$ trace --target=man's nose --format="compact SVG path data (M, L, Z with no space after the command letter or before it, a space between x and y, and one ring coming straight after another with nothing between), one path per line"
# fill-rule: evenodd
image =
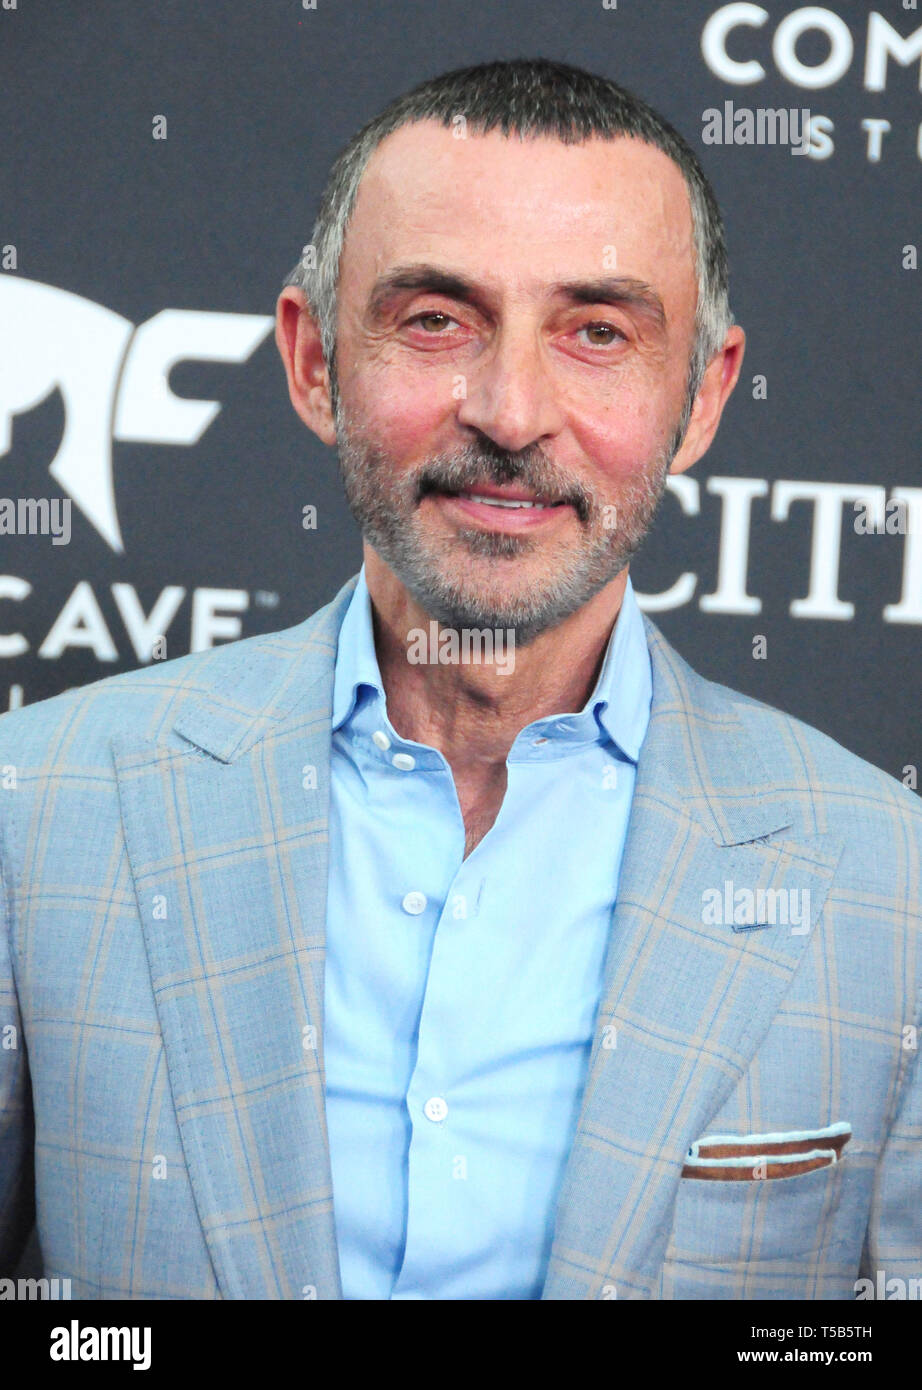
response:
M465 379L466 394L461 400L457 416L459 423L476 429L488 437L499 447L509 452L518 452L546 437L556 435L563 426L563 416L544 347L532 331L502 332Z

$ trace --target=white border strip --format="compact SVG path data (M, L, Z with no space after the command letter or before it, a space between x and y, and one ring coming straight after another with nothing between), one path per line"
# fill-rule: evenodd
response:
M744 1145L771 1144L791 1142L818 1141L852 1133L851 1122L841 1121L821 1129L809 1131L795 1131L742 1135L706 1135L692 1144L688 1152L688 1158L698 1157L700 1146L711 1145ZM715 1159L708 1162L722 1162Z

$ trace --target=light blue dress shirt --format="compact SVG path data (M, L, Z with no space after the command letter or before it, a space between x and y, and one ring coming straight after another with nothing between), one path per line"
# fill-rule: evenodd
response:
M437 749L401 738L389 722L375 647L364 564L339 635L334 682L324 1047L335 1222L345 1299L537 1299L541 1295L552 1238L558 1192L575 1131L592 1040L638 757L649 719L652 681L645 632L629 578L594 691L582 711L539 719L520 730L507 757L508 785L495 823L465 860L465 831L450 765Z

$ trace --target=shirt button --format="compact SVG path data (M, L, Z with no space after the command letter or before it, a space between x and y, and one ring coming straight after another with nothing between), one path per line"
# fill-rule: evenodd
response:
M405 911L412 915L418 915L424 911L427 905L427 898L422 892L416 891L411 891L405 895L402 901L402 906Z
M425 1104L423 1108L425 1116L433 1122L440 1122L444 1120L447 1115L448 1108L445 1100L441 1097L431 1097Z
M416 764L416 759L412 755L404 753L398 753L393 755L392 762L394 766L400 770L412 770Z
M533 746L539 746L544 744L548 742L548 739L545 737L541 737L533 740Z
M391 746L391 741L387 733L382 730L377 730L372 735L372 739L376 746L384 752Z

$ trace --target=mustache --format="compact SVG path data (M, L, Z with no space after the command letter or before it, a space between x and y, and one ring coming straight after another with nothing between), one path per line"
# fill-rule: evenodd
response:
M594 498L584 485L575 480L561 477L540 453L530 451L525 455L478 449L464 451L457 455L437 458L429 461L418 470L415 480L415 499L417 504L431 493L445 493L476 492L478 486L492 484L497 486L517 484L539 496L572 505L581 521L587 521L594 507Z

